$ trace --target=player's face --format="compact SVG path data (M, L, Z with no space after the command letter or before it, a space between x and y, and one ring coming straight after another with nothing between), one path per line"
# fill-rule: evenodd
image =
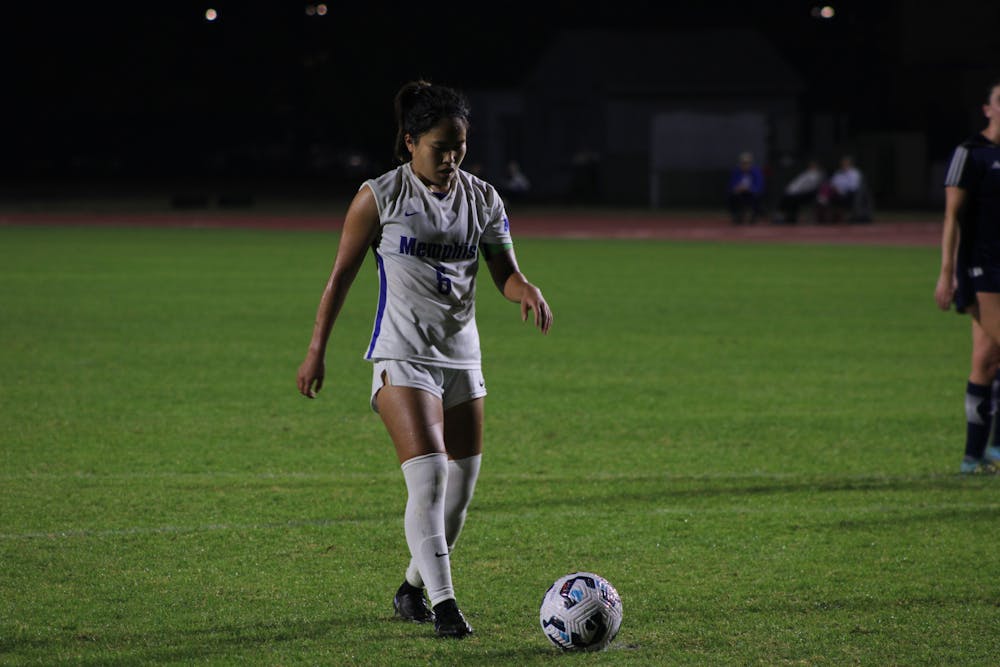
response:
M989 101L989 103L983 106L984 115L988 118L991 125L1000 126L1000 86L995 86L991 91Z
M451 118L443 120L427 132L415 138L408 134L405 137L406 145L411 154L413 171L422 182L429 186L432 191L447 191L456 177L460 165L466 154L467 125L463 119Z

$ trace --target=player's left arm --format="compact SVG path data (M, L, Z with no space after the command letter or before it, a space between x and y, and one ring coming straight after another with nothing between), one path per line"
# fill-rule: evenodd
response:
M494 283L505 298L520 305L522 321L526 321L529 311L533 313L534 324L546 335L553 322L553 315L540 289L528 281L518 267L512 244L483 244L482 249Z

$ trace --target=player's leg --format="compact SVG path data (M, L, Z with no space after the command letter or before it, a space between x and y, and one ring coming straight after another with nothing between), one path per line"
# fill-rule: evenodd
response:
M483 399L479 398L444 411L444 437L449 457L447 483L444 505L444 526L449 560L457 539L464 525L468 507L473 495L481 464ZM439 636L461 638L473 632L453 597L433 604L435 629ZM414 573L414 564L418 565L419 573L423 571L419 564L411 561L411 565L407 572L407 581Z
M973 320L973 359L970 383L990 384L989 432L986 445L981 457L985 465L1000 468L1000 408L1000 345L986 334L977 321ZM967 457L969 453L967 445Z
M468 508L473 496L482 460L482 398L445 411L445 443L468 442L468 446L447 445L450 457L448 464L448 479L445 500L445 533L449 551L452 551L464 525ZM405 579L416 585L423 585L416 562L412 559Z
M988 460L985 453L991 437L990 431L996 416L992 393L1000 358L1000 307L1000 292L976 292L977 305L972 311L974 321L972 331L973 348L971 369L966 398L966 410L968 426L965 456L961 468L962 473L985 471L994 473L1000 471L993 460L1000 454L994 447Z
M983 458L990 434L993 407L992 386L995 375L995 365L993 361L995 344L976 320L972 318L971 331L972 336L971 366L965 394L966 434L964 456L961 465L961 472L968 473L976 472Z
M443 378L442 397L444 412L444 434L445 446L449 459L448 484L445 501L445 530L449 551L453 549L464 523L479 474L483 445L484 399L487 393L485 382L481 369L442 369ZM421 580L415 564L412 562L407 572L407 580L416 583Z
M444 393L444 431L445 445L449 458L449 471L445 507L445 531L450 555L464 526L468 508L473 496L480 469L483 445L483 426L485 382L480 371L447 371ZM439 635L461 637L473 632L454 601L446 601L435 607L435 626Z
M468 507L471 502L479 474L483 448L484 403L487 392L481 369L448 371L444 390L445 446L450 460L448 489L446 499L446 531L449 547L453 548L464 525Z
M1000 470L1000 346L994 345L997 363L993 364L994 373L991 385L991 427L987 447L984 454L984 460Z
M478 478L482 459L483 433L484 399L480 397L450 408L445 411L445 444L449 457L449 474L445 505L445 527L449 550L453 549L464 525L468 508L473 496Z
M444 529L444 500L447 484L447 456L444 448L443 409L439 397L424 389L395 384L390 380L388 364L377 364L373 390L373 406L380 415L394 445L407 487L407 501L404 518L404 529L411 556L423 576L418 582L404 582L393 599L397 615L407 620L430 623L434 617L424 598L423 586L425 581L429 584L429 592L438 598L454 596ZM394 368L392 372L402 375L404 371ZM407 378L397 376L396 381L405 382Z
M482 455L484 399L480 397L444 410L444 431L445 445L449 456L447 488L445 498L445 533L449 551L452 551L464 525L468 508L473 496L481 465ZM407 581L415 585L423 585L416 560L411 560L406 576Z
M419 622L434 621L437 633L442 636L459 637L472 633L457 607L451 575L449 550L445 530L445 503L448 481L448 462L444 443L445 421L442 400L435 392L440 391L440 379L428 374L434 370L390 362L386 368L376 364L376 371L382 370L382 386L377 388L373 401L394 444L406 483L408 495L404 521L406 538L418 581L404 580L394 599L394 607L399 617ZM434 614L427 608L424 596L423 585L434 609ZM462 628L455 622L456 615L461 621ZM442 630L441 623L448 625Z

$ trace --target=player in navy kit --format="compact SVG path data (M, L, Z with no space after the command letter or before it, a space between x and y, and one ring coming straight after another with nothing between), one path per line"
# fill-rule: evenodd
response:
M504 205L494 187L459 168L465 155L470 112L463 94L450 88L417 80L402 87L395 98L397 128L396 155L402 166L364 182L349 206L332 272L322 296L308 352L298 371L297 382L300 393L313 399L323 384L325 349L335 320L369 249L374 253L380 289L372 337L364 357L373 363L372 407L380 416L394 444L408 492L403 528L412 559L392 604L398 617L417 622L433 622L438 636L461 638L473 632L456 603L450 568L451 551L463 526L479 472L483 442L483 401L486 394L475 315L475 286L480 257L485 260L494 283L506 298L520 305L522 321L532 315L535 326L547 334L553 316L540 290L528 281L517 266Z
M955 149L945 180L946 201L942 243L941 269L935 291L935 299L941 309L948 310L954 302L957 311L972 315L972 359L965 400L967 423L965 453L959 471L964 474L1000 472L1000 450L995 441L998 429L994 427L1000 390L998 367L1000 363L1000 79L990 86L983 112L988 120L987 128L968 139ZM992 428L994 443L988 444Z

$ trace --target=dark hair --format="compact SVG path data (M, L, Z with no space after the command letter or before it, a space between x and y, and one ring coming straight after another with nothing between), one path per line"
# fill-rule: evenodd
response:
M394 149L396 158L403 164L410 159L405 143L405 135L408 134L415 140L446 118L457 118L463 120L468 127L471 114L469 105L465 97L461 92L446 86L433 84L424 80L416 80L403 85L396 95L394 101L395 116L397 123L397 135Z
M998 87L1000 87L1000 78L996 78L990 83L986 89L986 94L985 96L987 105L990 104L993 91Z

